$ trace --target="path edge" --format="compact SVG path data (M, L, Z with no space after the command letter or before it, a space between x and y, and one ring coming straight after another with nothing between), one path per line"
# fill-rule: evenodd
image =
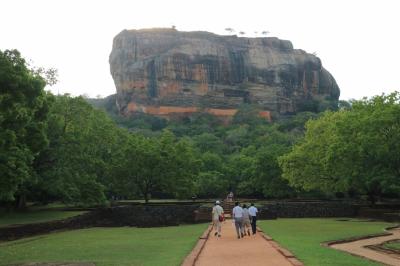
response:
M388 231L393 229L400 228L400 224L396 224L398 225L391 226L384 228L385 232L361 236L351 237L343 239L327 241L321 243L321 247L322 246L333 249L337 251L346 253L355 257L362 258L372 262L379 263L385 265L387 265L380 261L376 260L357 254L352 253L344 250L336 249L332 246L337 244L341 244L353 242L357 241L362 240L378 237L389 236L393 234ZM365 248L369 248L373 250L370 246L364 246ZM374 250L378 253L380 251Z
M390 230L398 228L400 228L400 224L397 225L388 227L387 227L383 229L385 231L381 233L370 234L361 236L350 237L342 239L336 240L325 241L321 243L321 245L327 247L331 248L332 245L340 244L358 241L361 240L373 238L377 237L388 236L392 235L393 234L388 231Z
M274 248L281 254L294 266L304 266L304 264L297 258L296 258L294 254L288 250L280 246L277 242L273 240L273 238L266 234L264 232L260 227L257 227L257 231L261 236L263 238L268 242L270 243L273 248Z
M209 224L209 226L207 228L199 238L199 239L195 246L192 250L186 257L182 263L181 266L194 266L200 255L208 239L213 227L212 224Z

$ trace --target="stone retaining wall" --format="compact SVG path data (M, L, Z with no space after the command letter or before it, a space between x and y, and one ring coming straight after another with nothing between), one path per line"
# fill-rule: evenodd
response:
M370 207L364 206L359 209L358 216L366 218L375 219L381 219L388 222L399 222L400 220L400 206L399 206L393 205L395 206L378 206Z
M353 217L357 215L358 207L352 204L343 202L332 202L328 201L314 202L273 202L265 204L259 208L259 219L295 218L318 217ZM196 221L210 221L211 217L211 207L201 207L196 213Z
M212 217L211 212L212 214L212 207L200 206L195 212L195 221L200 222L205 221L203 222L207 222L211 221Z
M121 206L97 209L77 216L62 220L0 228L0 240L9 240L52 232L59 230L77 229L91 227L108 227L127 226L146 227L169 226L183 224L190 224L200 222L209 222L211 219L211 207L201 206L197 204L180 205L143 205ZM259 219L294 218L317 217L352 217L357 216L358 207L349 203L341 202L282 202L269 202L259 209Z
M322 201L320 202L277 202L265 204L260 210L260 219L292 218L320 217L353 217L357 215L358 207L352 204L343 202L326 202Z
M168 226L177 225L185 223L195 223L195 210L199 209L199 205L154 206L146 206L124 206L99 209L73 217L62 220L52 221L32 224L11 226L0 228L0 240L12 240L30 236L38 235L60 230L66 230L93 227L109 227L128 226L147 227Z

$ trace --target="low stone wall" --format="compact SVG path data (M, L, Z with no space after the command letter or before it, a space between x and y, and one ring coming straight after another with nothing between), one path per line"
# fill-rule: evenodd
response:
M182 224L191 224L199 222L209 222L211 219L211 207L201 206L198 204L189 204L185 205L179 204L177 205L142 205L120 206L97 209L77 216L62 220L0 228L0 240L10 240L47 233L60 230L66 230L93 227L109 227L126 226L147 227L170 226ZM268 203L259 209L259 219L294 218L317 217L352 217L357 216L358 207L349 203L343 202L331 202L327 201L315 202L286 202L285 201Z
M389 222L400 222L400 206L380 206L379 205L372 207L368 206L364 206L359 209L358 216L360 217L374 219L380 219Z
M210 222L212 218L212 214L211 216L212 211L212 207L200 206L195 212L195 221L198 222Z
M261 219L293 218L322 217L352 217L357 216L358 207L350 203L335 201L300 202L294 202L278 201L265 204L259 208L258 218ZM200 207L196 212L195 221L210 221L212 208L210 207Z
M195 223L195 212L199 207L199 205L153 206L138 205L134 206L124 206L99 209L73 217L62 220L52 221L32 224L4 227L0 229L0 240L11 240L62 230L78 229L92 227L112 227L127 226L146 227L169 226L187 223Z
M357 215L358 207L350 203L332 201L334 202L326 201L322 201L320 202L276 202L265 204L260 210L260 219L288 218L295 218L318 217L353 217Z
M172 205L156 206L158 205L151 206L142 205L140 206L124 206L105 209L105 219L111 222L110 226L127 226L148 227L165 226L178 225L184 223L195 223L195 212L199 207L199 205Z

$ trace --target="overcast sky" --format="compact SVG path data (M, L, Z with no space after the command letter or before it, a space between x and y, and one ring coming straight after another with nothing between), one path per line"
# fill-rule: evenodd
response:
M360 98L364 96L371 96L400 89L400 1L392 0L361 1L281 0L240 1L234 0L158 0L131 1L119 0L108 1L70 0L1 0L0 5L0 49L18 49L26 59L31 59L36 66L51 67L57 68L59 72L59 83L50 89L55 93L70 93L74 95L87 94L93 97L97 95L106 96L115 92L115 88L109 69L108 57L111 51L113 37L124 29L135 29L153 27L170 27L174 24L180 31L203 30L226 35L225 28L230 27L238 31L245 31L247 36L254 36L255 31L269 31L271 36L292 41L295 48L299 48L311 53L315 52L321 59L324 66L335 78L341 89L341 99Z

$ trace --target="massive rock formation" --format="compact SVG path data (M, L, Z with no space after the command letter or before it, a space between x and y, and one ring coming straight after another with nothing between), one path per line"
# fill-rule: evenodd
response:
M222 36L206 32L180 32L174 29L146 29L142 30L124 30L114 38L110 61L111 72L117 89L117 104L121 113L142 112L162 116L186 115L194 112L203 111L222 117L232 117L242 103L252 103L259 107L260 115L269 119L273 116L307 110L322 110L338 104L339 89L334 79L328 71L323 68L319 58L302 50L294 49L291 42L272 37L250 38L231 36Z

